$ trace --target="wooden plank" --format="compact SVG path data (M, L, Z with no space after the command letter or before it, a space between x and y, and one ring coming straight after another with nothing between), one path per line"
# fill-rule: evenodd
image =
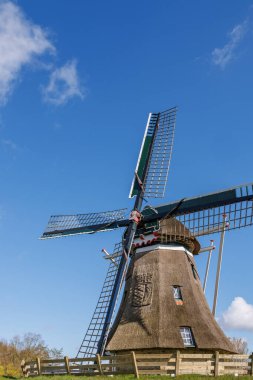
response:
M132 360L134 373L136 378L139 378L139 375L137 363L135 353L136 352L132 351Z
M215 377L219 376L219 353L217 350L215 353L215 368L214 373L215 371Z
M160 369L163 370L168 371L172 371L174 374L175 370L175 366L174 365L170 366L167 365L163 366L164 365L160 366Z
M41 364L48 363L64 363L64 359L41 359Z
M186 371L187 372L192 373L192 371L195 371L197 373L200 371L206 371L211 372L209 371L214 371L214 367L208 366L196 366L198 367L194 366L190 366L186 367L186 366L184 367L180 367L180 373L181 375L182 371Z
M214 370L215 368L215 366L213 365L190 365L192 364L182 365L181 363L180 368L180 369L184 369L199 368L209 368Z
M37 356L36 361L38 375L42 374L41 373L41 367L40 358L38 357Z
M203 370L196 372L196 370L181 370L180 373L181 375L190 374L195 374L199 375L210 376L210 375L214 376L214 372L212 371Z
M212 354L187 354L181 353L181 358L186 359L214 359L214 355Z
M86 358L71 358L70 357L69 362L77 362L75 363L79 362L83 362L87 361L86 362L90 361L94 362L96 361L96 357L92 356L94 357ZM107 359L108 361L108 358Z
M166 358L175 357L175 354L174 353L170 354L138 354L136 353L135 355L137 360L140 359L149 359L149 358L153 359L157 359L161 358L162 359Z
M97 360L97 364L100 375L104 374L103 373L101 365L101 359L99 354L96 355Z
M24 376L26 376L26 366L24 358L21 362L21 369Z
M156 366L158 366L170 364L171 363L169 361L159 361L161 362L155 361L143 361L141 362L137 362L138 367ZM172 362L171 365L175 367L175 364L173 363Z
M70 372L69 361L67 356L64 357L65 367L67 374L68 374L72 373Z
M220 359L227 359L231 360L231 361L235 359L235 360L240 359L250 359L250 355L240 354L234 354L236 355L230 354L220 354Z
M181 362L180 367L184 368L189 367L200 367L204 368L209 367L213 367L213 368L215 367L214 363L207 363L209 362L203 363L204 362L200 363L188 362L187 363L185 362Z
M176 361L176 358L168 359L167 357L167 360L163 359L157 360L154 359L148 360L147 361L143 359L141 360L140 358L137 362L138 367L139 366L146 365L157 365L170 363L175 365Z
M65 366L41 366L41 372L48 371L53 371L62 370L66 371Z
M93 364L93 368L91 366L81 365L70 365L69 368L72 374L72 372L74 373L75 371L74 372L72 371L77 369L80 371L89 371L90 369L97 369L97 365L95 364Z
M219 363L225 367L236 367L234 368L241 367L247 367L249 370L250 366L251 363L245 362L236 362L238 363L232 362L222 362L221 364L221 362Z
M133 365L133 363L131 362L127 363L121 362L123 363L101 363L101 368L113 367L117 368L132 367Z
M132 356L131 354L126 354L122 355L124 354L120 355L106 356L102 356L100 357L101 361L105 361L103 360L109 361L107 360L111 361L115 359L119 360L122 359L122 360L129 359L131 362Z
M93 365L69 365L70 370L75 369L97 369L97 365L95 364L91 364Z
M180 352L178 349L176 353L176 357L175 372L175 376L178 376L180 372L180 363L181 365L180 360L181 362L180 356Z
M114 360L110 361L107 363L102 362L101 364L111 365L118 364L122 364L126 363L130 365L132 365L132 361L131 358L126 359L128 360L123 360L120 358L115 358Z

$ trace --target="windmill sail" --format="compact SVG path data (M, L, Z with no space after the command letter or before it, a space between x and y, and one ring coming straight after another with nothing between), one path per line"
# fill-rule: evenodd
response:
M92 356L96 354L98 350L98 345L101 339L106 317L110 303L114 286L118 271L118 269L122 254L122 245L123 244L119 243L115 245L113 256L115 258L110 262L109 266L103 286L94 312L88 328L84 338L77 354L77 357L83 358ZM107 330L109 330L110 326L107 326Z
M48 224L41 238L42 239L52 238L72 235L81 234L85 234L94 233L100 231L105 231L114 229L119 227L123 227L125 223L118 224L117 222L124 219L127 209L121 209L117 210L104 212L84 214L68 215L55 215L50 217Z
M136 168L135 174L129 196L131 198L136 195L140 189L141 184L143 187L145 198L152 197L160 198L164 196L168 175L171 158L174 139L176 116L176 108L172 108L160 113L151 113L149 116Z
M157 214L154 213L150 214L150 209L146 207L143 211L144 220L147 221L161 219L169 215L176 217L185 227L189 229L194 236L200 236L220 232L224 226L224 216L226 216L228 230L236 229L252 225L253 223L253 183L239 186L230 189L193 198L186 198L180 201L167 204L155 207Z

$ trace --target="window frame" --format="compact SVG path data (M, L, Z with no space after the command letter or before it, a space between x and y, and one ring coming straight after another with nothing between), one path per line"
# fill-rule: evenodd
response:
M196 347L195 341L192 330L189 326L180 326L180 334L183 341L184 347Z
M182 287L178 285L174 285L172 286L173 290L173 296L175 301L183 301L182 293L181 288Z

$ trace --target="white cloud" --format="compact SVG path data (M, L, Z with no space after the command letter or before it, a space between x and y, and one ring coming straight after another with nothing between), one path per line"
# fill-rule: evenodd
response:
M82 99L84 96L84 92L81 87L77 72L76 65L76 60L71 60L61 67L54 70L51 74L48 85L43 89L44 97L45 101L51 103L55 105L60 105L64 104L72 98L76 96Z
M23 66L31 63L33 59L47 52L54 52L55 48L49 40L45 31L39 26L34 24L26 18L21 9L16 5L10 1L0 2L0 103L5 104L10 94L14 84Z
M239 24L233 28L233 29L229 34L229 40L227 44L222 48L215 48L212 52L212 60L214 64L218 66L222 69L224 69L227 65L235 56L235 51L241 41L246 33L247 27L247 21L242 22L244 23Z
M242 330L253 331L253 305L249 304L241 297L235 297L231 304L228 308L222 315L219 321L223 328L232 329L237 329Z

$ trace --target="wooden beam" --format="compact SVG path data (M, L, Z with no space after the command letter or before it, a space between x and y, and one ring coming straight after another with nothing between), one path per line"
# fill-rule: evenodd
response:
M38 375L42 374L41 373L41 367L40 358L38 357L37 356L36 361Z
M175 376L178 376L180 372L180 359L181 361L180 356L180 352L178 349L176 352L176 357L175 372Z
M99 354L96 355L97 360L97 364L99 372L100 375L104 375L103 374L101 363L101 358Z
M26 363L24 359L21 361L21 369L24 376L26 377L26 370L25 372Z
M71 373L69 365L69 360L68 356L65 356L64 359L65 366L67 374L70 374Z
M136 378L139 378L139 375L137 363L135 353L136 352L132 351L132 358L134 371Z
M217 350L215 353L215 366L214 375L215 377L219 376L219 353Z

